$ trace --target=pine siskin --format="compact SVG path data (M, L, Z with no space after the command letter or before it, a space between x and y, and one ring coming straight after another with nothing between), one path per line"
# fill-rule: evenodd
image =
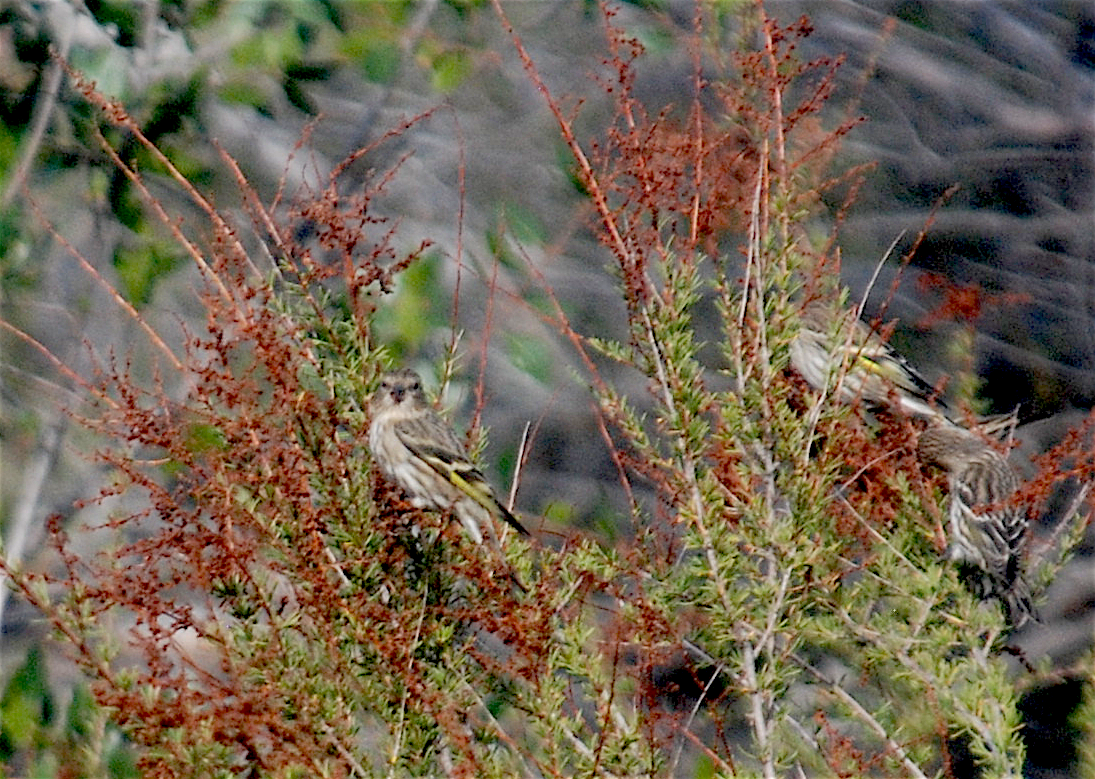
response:
M1028 523L1023 511L1011 501L1019 485L1018 478L1003 454L972 433L953 426L932 427L920 435L917 451L921 463L940 467L947 472L949 480L948 517L949 550L948 557L959 564L960 574L972 593L979 598L996 597L1004 607L1008 624L1017 629L1031 619L1037 620L1029 589L1021 572L1021 552Z
M835 317L851 317L851 312L839 311L823 301L813 301L800 312L800 328L791 345L790 354L792 367L817 391L836 391L838 400L844 403L863 401L878 406L888 406L895 401L900 409L908 415L935 420L946 420L944 410L933 402L933 387L925 380L894 350L859 318L854 318L846 334L834 341Z
M523 535L528 533L513 514L500 503L482 474L469 458L465 448L450 427L429 404L423 392L419 376L412 370L403 369L385 373L370 405L372 418L369 433L369 448L381 471L403 489L416 507L453 511L469 534L478 544L483 542L483 528L491 528L491 517L502 519Z

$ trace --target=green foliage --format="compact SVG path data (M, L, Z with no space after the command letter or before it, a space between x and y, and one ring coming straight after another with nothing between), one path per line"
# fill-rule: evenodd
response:
M25 661L10 677L0 700L0 717L3 724L0 734L0 759L8 769L21 770L23 774L44 777L84 776L108 779L128 779L138 775L130 746L121 739L117 729L107 724L105 712L96 705L85 686L76 686L63 717L59 717L47 676L42 648L35 646L28 651Z
M367 80L382 84L391 84L398 74L402 63L402 52L397 42L388 35L378 34L375 29L366 28L352 33L346 37L343 47L345 54L351 59L357 62L362 73Z
M538 381L545 384L550 380L553 363L553 354L549 346L525 334L510 333L504 335L505 346L507 355L512 364Z
M399 363L406 355L415 353L439 331L445 330L451 314L451 303L437 294L438 289L442 282L440 275L442 256L431 254L422 258L407 269L400 277L396 291L388 303L376 316L375 327L379 342L385 344L393 360Z
M1078 775L1088 776L1095 772L1095 675L1090 672L1091 668L1095 666L1090 660L1094 659L1089 656L1086 666L1089 670L1085 680L1085 684L1082 702L1073 714L1072 719L1073 726L1081 735L1079 742L1079 748Z
M137 247L120 246L115 254L114 263L119 279L121 291L129 301L139 308L151 300L156 284L175 270L181 261L177 246L160 241L151 241Z
M497 220L499 228L488 233L488 240L493 256L504 260L508 259L503 235L507 235L523 246L540 246L549 240L548 230L540 215L519 203L508 202L497 206Z
M431 85L437 91L443 94L454 92L472 71L473 61L468 52L456 48L439 52L430 58L431 78Z
M9 680L0 701L3 724L1 753L7 760L16 750L29 748L38 738L41 730L49 727L54 717L54 705L46 681L41 650L36 647L30 650L24 663Z
M7 171L13 171L19 148L23 135L21 131L9 124L0 124L0 170ZM0 180L0 184L6 184L9 176L5 175Z

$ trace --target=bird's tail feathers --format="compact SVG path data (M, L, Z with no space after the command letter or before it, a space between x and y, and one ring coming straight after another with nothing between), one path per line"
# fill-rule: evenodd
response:
M529 532L520 522L513 513L498 501L493 500L499 516L508 524L516 530L520 535L529 536Z
M1014 629L1022 628L1028 621L1041 622L1040 618L1033 603L1031 594L1028 586L1022 577L1017 577L1009 589L995 594L1004 607L1007 624Z

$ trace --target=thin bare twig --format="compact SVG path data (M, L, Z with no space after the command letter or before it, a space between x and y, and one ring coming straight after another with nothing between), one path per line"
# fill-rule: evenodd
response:
M59 24L60 44L56 51L58 56L50 61L43 82L43 86L36 95L29 131L26 135L18 162L12 171L6 188L0 201L0 210L6 210L15 196L25 185L28 172L36 157L49 125L50 117L57 102L63 69L58 59L67 58L73 35L77 25L75 21L70 19L67 23ZM76 8L70 7L70 12L76 13Z
M880 722L851 695L837 683L829 679L810 663L804 659L792 654L791 659L825 686L829 693L846 705L850 711L884 742L888 750L894 754L901 762L910 775L916 779L926 779L928 778L911 758L906 750L892 738Z

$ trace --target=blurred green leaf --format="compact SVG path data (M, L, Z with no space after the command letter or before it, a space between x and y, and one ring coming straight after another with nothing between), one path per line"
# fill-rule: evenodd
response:
M106 761L109 776L115 779L135 779L141 775L139 771L133 751L128 746L128 742L121 742L109 751Z
M335 69L331 66L311 63L298 62L287 66L282 81L282 88L290 103L299 109L311 115L316 115L318 111L307 94L304 84L314 82L320 82L330 78Z
M9 753L14 750L28 748L33 742L38 732L40 724L40 708L37 701L26 695L13 695L4 704L2 708L4 721L3 732L4 752Z
M484 8L487 4L487 0L446 0L446 4L457 12L461 17L465 18L469 17L472 12Z
M540 245L547 240L548 232L540 216L533 210L517 203L505 203L502 209L501 216L509 232L519 243L527 245Z
M114 263L120 281L121 291L125 298L138 308L148 303L154 293L156 283L169 274L180 264L177 246L150 241L133 248L122 246L115 252Z
M695 779L714 779L715 775L715 767L713 761L706 755L701 754L697 759L696 768L694 776Z
M217 94L223 102L249 106L263 112L268 112L267 97L263 90L257 86L253 80L242 78L228 80L217 88Z
M446 326L450 312L448 296L443 295L438 277L441 255L432 254L417 261L400 275L396 293L390 300L390 304L379 309L376 324L380 341L388 346L397 362L403 354L413 351L427 339L432 332Z
M94 700L84 685L77 685L73 691L73 697L66 716L66 728L70 734L80 737L85 737L89 735L92 729L91 725L96 711Z
M242 68L250 68L266 73L282 73L289 63L302 61L305 54L303 42L295 29L288 25L280 25L271 27L247 37L232 50L233 62Z
M5 124L0 124L0 171L4 171L0 176L0 183L6 183L8 179L8 174L12 169L17 157L22 133L16 129Z
M290 104L299 110L311 116L315 116L318 112L316 107L308 97L300 82L294 79L287 78L282 83L283 91Z
M559 501L554 501L548 505L544 511L545 518L553 522L568 526L573 520L575 515L575 510L572 504Z
M368 80L381 84L391 84L398 73L401 61L401 52L399 46L392 40L381 40L371 42L361 53L359 58L361 71Z
M503 332L508 355L514 365L545 385L550 383L553 367L555 363L554 356L547 344L524 333Z
M224 433L221 429L209 424L198 423L190 425L187 429L187 436L186 445L189 450L195 452L204 452L214 450L223 450L226 445L226 439Z
M85 6L99 25L112 31L118 44L125 47L131 47L135 44L141 18L141 9L139 5L128 1L124 2L113 2L109 0L87 0Z
M450 50L441 53L432 60L431 84L435 90L444 94L451 92L457 88L467 77L472 72L472 60L464 50Z
M36 741L42 729L52 721L54 707L46 679L46 671L40 647L34 646L29 650L25 661L10 679L0 700L0 715L2 719L2 729L0 733L0 755L7 757L14 749L25 749Z

